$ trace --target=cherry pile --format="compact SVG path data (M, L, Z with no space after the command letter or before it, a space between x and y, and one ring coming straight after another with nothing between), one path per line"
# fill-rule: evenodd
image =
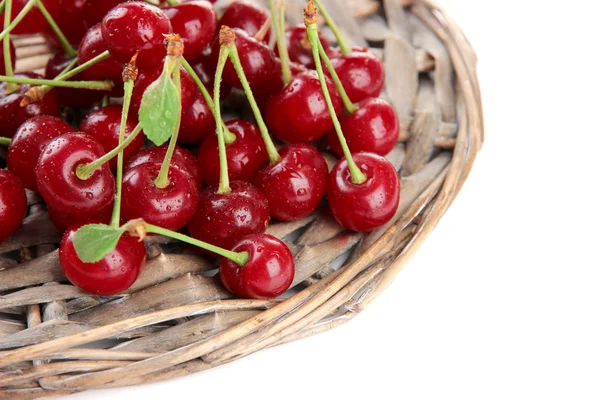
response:
M41 194L53 222L64 234L60 247L60 262L67 278L79 288L97 295L112 295L128 289L142 272L147 257L143 240L146 235L161 234L198 247L206 254L220 259L220 280L234 294L248 298L274 298L288 290L294 278L294 259L285 243L265 233L271 221L293 221L309 215L326 202L338 222L349 230L368 232L388 223L396 212L401 192L397 171L384 157L395 147L399 134L399 120L393 108L380 97L386 79L381 61L367 50L349 47L320 1L314 1L337 38L337 48L317 31L317 8L312 0L307 1L304 26L285 27L283 3L271 0L270 12L244 0L235 1L218 17L211 0L162 1L158 7L143 1L97 0L44 0L45 14L32 1L14 0L3 9L2 54L0 68L0 146L7 146L6 170L0 169L0 241L6 240L20 227L27 211L26 189ZM44 77L31 73L14 74L15 54L10 37L22 34L41 34L56 52L47 63ZM254 119L223 119L222 108L230 94L239 100L243 94ZM319 149L327 147L339 159L331 171Z

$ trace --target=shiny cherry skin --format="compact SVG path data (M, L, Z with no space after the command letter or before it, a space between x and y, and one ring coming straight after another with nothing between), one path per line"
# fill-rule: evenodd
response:
M373 54L367 50L354 50L352 53L344 55L338 52L336 56L331 56L331 61L334 68L338 74L343 86L352 102L356 103L371 97L378 97L384 88L386 75L382 61Z
M287 28L285 33L286 45L290 58L290 60L305 66L310 69L315 69L315 65L311 47L306 35L306 27L302 25ZM329 53L331 49L329 41L319 31L319 37L325 51ZM278 57L279 53L277 45L275 45L275 52Z
M112 207L108 207L107 209L97 213L90 213L89 215L74 217L73 216L56 211L52 208L48 208L48 214L53 224L60 232L64 232L74 225L80 226L86 224L109 224L112 216Z
M169 19L174 32L179 34L183 40L185 48L185 58L192 60L202 55L203 50L208 46L215 34L217 19L216 13L213 6L208 1L189 1L191 2L182 3L164 8L163 11Z
M85 3L83 7L83 21L86 28L89 29L96 24L101 23L106 14L112 9L118 5L129 0L85 0Z
M241 0L243 1L235 1L228 6L220 19L218 29L222 26L227 26L231 28L238 28L244 31L250 36L256 35L269 17L266 11L251 2ZM268 43L271 35L271 29L269 28L263 40L264 42Z
M166 49L164 45L164 34L172 33L172 27L169 18L158 8L144 2L127 2L118 5L106 14L101 23L103 37L112 56L121 62L126 63L138 52L137 66L141 68L148 68L158 65L166 55Z
M64 233L59 250L59 258L61 266L66 276L72 284L91 294L103 296L111 296L127 290L137 279L145 264L146 258L146 250L143 241L126 233L120 239L115 249L108 254L100 261L93 263L84 263L78 256L74 248L73 239L79 226L75 225Z
M13 72L16 64L16 55L15 48L11 40L10 42L10 46L11 62L13 68ZM0 75L6 75L6 71L4 59L4 54L3 50L0 50Z
M328 196L330 208L335 218L340 224L348 229L361 232L371 231L390 221L396 213L400 198L400 183L397 172L391 163L381 156L372 153L361 152L352 155L356 164L367 177L367 181L361 184L356 184L352 182L346 159L340 159L333 168L329 177Z
M11 34L18 35L25 35L41 33L50 28L45 18L38 7L34 6L27 14L17 25L11 32ZM42 2L52 17L56 20L61 4L61 0L42 0ZM28 2L28 0L13 0L12 3L11 22L18 15ZM0 15L3 21L4 15L4 11Z
M35 116L42 115L60 116L60 105L58 95L54 90L47 93L42 100L28 105L24 107L20 106L23 96L31 87L31 85L25 84L20 84L18 90L6 95L6 90L7 84L3 82L0 85L0 136L7 137L13 137L18 128L27 120ZM38 79L44 79L40 75L30 72L20 74L16 74L17 77L24 77Z
M87 0L62 0L61 6L55 21L58 26L69 42L75 47L77 47L87 30L84 19L85 19L84 11ZM58 49L61 48L60 42L52 29L51 28L46 30L44 36L51 46Z
M25 189L17 177L12 173L4 169L0 169L0 221L3 221L0 225L0 243L9 237L21 226L22 222L26 215L27 209L27 202Z
M61 136L48 143L40 156L36 169L36 175L39 192L47 204L56 211L76 218L80 218L91 214L100 213L112 207L115 193L115 180L106 164L97 169L86 181L76 176L76 169L78 165L90 163L104 155L104 150L101 144L91 136L78 133L70 133Z
M269 210L267 200L255 187L248 183L239 181L230 182L231 192L224 194L219 194L217 185L208 188L200 192L198 206L194 215L188 226L191 236L197 239L225 249L231 249L238 240L250 234L261 233L265 232L269 222Z
M74 107L91 107L94 103L99 102L106 93L102 91L67 88L61 88L57 87L53 89L57 94L62 105ZM59 75L73 60L67 57L60 51L56 53L49 59L45 69L45 75L46 79L53 79Z
M91 135L102 144L105 152L109 152L119 145L119 139L122 111L122 107L117 105L109 105L93 111L86 116L82 121L79 128L81 132ZM123 151L124 161L126 162L139 152L140 152L144 144L144 137L141 132ZM135 115L129 115L126 124L125 137L126 139L139 123ZM115 173L117 168L117 156L109 161L110 169Z
M341 127L350 150L354 154L362 151L375 153L384 156L388 154L394 147L397 143L400 131L400 127L398 117L393 107L383 99L377 98L370 98L361 102L357 111L341 120ZM343 152L336 133L333 129L328 135L328 143L333 153L338 157L343 157Z
M280 60L276 58L276 65L277 65L269 79L260 85L251 85L254 97L261 110L264 112L264 108L270 97L280 92L284 87L283 75L282 73ZM307 71L305 67L300 64L291 61L290 66L292 74L292 78L299 74Z
M232 144L226 145L226 150L229 176L231 180L238 181L252 182L260 168L264 167L269 161L268 155L258 127L254 123L243 120L235 120L225 123L229 130L236 136L236 140ZM219 184L220 174L219 153L217 135L213 134L204 140L199 150L198 157L198 164L200 169L203 173L207 186Z
M39 157L48 143L60 136L75 131L70 125L58 117L48 116L37 116L28 120L20 126L12 140L8 149L7 162L7 166L10 171L17 176L26 188L38 192L37 180L35 171Z
M145 163L129 169L124 173L123 182L122 217L127 220L142 218L147 222L171 230L176 231L182 229L191 219L198 203L198 188L192 176L179 168L169 168L169 183L167 187L161 189L155 185L154 181L158 176L162 165L157 163Z
M316 148L305 144L295 144L284 147L280 152L281 160L275 164L267 166L259 171L255 180L256 187L267 197L272 217L282 221L292 221L308 215L318 207L327 190L328 168L323 157Z
M228 259L223 259L220 266L220 278L225 287L233 293L243 298L258 299L268 299L275 298L286 292L292 284L295 274L294 258L288 247L280 240L270 235L264 234L254 234L246 237L236 243L232 250L238 252L247 252L250 260L242 267Z
M171 159L171 167L180 169L192 176L198 187L198 189L202 189L203 182L203 178L196 159L192 153L185 149L177 146ZM163 145L161 146L148 148L139 152L130 159L126 165L126 169L130 169L139 165L146 163L162 164L167 152L167 145Z
M287 87L270 98L265 107L265 120L272 134L281 140L288 143L306 143L318 140L324 136L334 126L322 91L320 82L315 71L297 74ZM336 113L339 115L342 109L342 102L331 80L327 78L328 87Z

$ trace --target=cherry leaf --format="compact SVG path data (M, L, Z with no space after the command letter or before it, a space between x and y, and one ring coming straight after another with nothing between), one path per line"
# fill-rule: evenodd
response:
M112 251L116 248L120 238L126 230L123 228L116 228L101 224L90 224L85 225L78 229L73 238L73 245L78 256L84 263L93 263L101 260Z

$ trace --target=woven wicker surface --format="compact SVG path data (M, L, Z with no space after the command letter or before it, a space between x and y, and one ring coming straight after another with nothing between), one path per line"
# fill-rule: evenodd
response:
M393 104L401 118L402 136L399 145L388 157L397 167L402 178L401 202L395 219L386 226L366 235L347 231L337 224L325 209L296 222L272 224L268 233L287 240L296 257L297 276L286 300L266 301L233 299L214 277L215 264L159 236L147 240L149 262L139 279L128 292L111 298L91 296L68 284L61 270L56 251L60 236L49 220L44 206L36 195L29 195L30 213L21 229L0 247L0 398L23 399L49 397L98 388L134 385L173 378L227 363L267 347L297 340L344 324L366 308L377 295L386 288L428 236L461 189L483 141L483 124L475 54L455 22L431 0L351 0L324 1L354 45L370 47L384 58L388 77L384 97ZM34 70L44 67L49 50L40 38L17 38L18 70ZM288 24L301 23L303 0L288 0Z

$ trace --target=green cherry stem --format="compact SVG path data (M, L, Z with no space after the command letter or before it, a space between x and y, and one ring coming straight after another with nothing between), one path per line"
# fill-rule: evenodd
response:
M226 149L221 112L220 100L221 84L223 71L231 50L229 46L223 42L223 37L221 33L219 38L221 43L220 51L215 75L214 88L214 114L216 121L220 168L220 176L218 193L227 193L231 192L229 179Z
M114 83L108 80L104 81L69 81L53 80L18 77L0 76L0 82L4 82L21 84L40 85L46 85L60 87L96 90L110 90L114 87Z
M339 94L343 102L345 108L348 114L353 114L360 108L353 104L348 95L341 81L337 72L333 66L320 40L318 41L319 53L321 58L325 64L331 76Z
M4 30L0 34L0 40L3 40L18 24L27 14L33 7L36 3L37 0L29 0L23 8L15 18L9 25L4 27ZM5 0L6 4L5 8L8 9L8 2L12 0ZM10 16L12 14L6 13Z
M177 0L167 0L167 3L171 6L178 5L179 3L179 1Z
M0 13L2 13L3 12L5 8L6 0L2 0L0 3Z
M321 0L314 0L321 14L332 31L334 33L342 54L349 54L353 51L350 46L332 17L324 6Z
M313 0L309 0L308 6L304 10L305 17L304 21L307 28L307 34L310 42L317 71L325 99L339 140L345 157L346 158L353 183L357 184L361 184L365 182L367 178L354 161L342 131L340 123L335 111L327 85L321 62L319 51L319 45L320 41L318 36L317 15L317 11L313 4Z
M58 26L53 18L44 5L41 0L36 0L36 4L37 6L56 35L64 51L66 56L70 58L74 57L78 54L73 47L66 38Z
M229 53L229 57L235 69L251 107L267 151L271 164L275 164L282 159L278 152L269 133L253 94L249 83L244 72L235 43L235 34L229 27L223 26L220 34L224 34L227 40L225 44L230 50Z
M10 49L10 34L7 34L3 40L3 44L4 62L6 74L8 76L13 76L14 74L12 63L12 59ZM5 0L4 28L6 29L10 24L11 15L12 9L12 0ZM13 83L8 83L7 85L6 92L9 93L13 92L18 89L18 85Z
M10 145L12 140L11 138L1 137L0 138L0 145L3 146L8 146Z
M285 18L284 7L284 1L280 0L277 7L275 5L275 0L269 0L270 9L273 16L273 21L277 42L277 46L280 58L284 84L285 87L291 82L292 78L289 53L286 45L285 34L285 28L283 23Z

